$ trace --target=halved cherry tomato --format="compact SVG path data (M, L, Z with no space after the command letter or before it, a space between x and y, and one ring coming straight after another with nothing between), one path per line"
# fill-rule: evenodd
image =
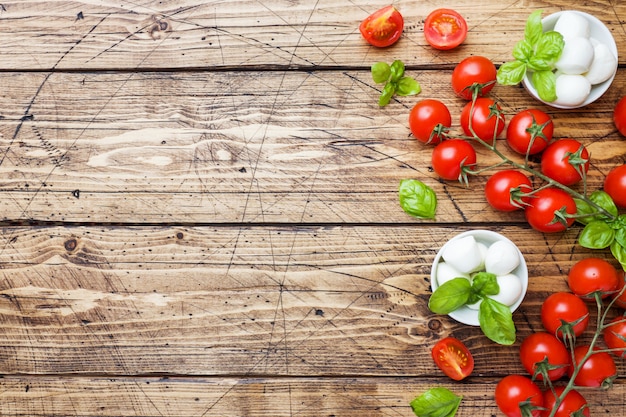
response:
M446 337L435 344L431 352L433 359L438 367L448 376L455 380L461 380L470 375L474 367L474 360L468 348L459 340L453 337Z
M359 27L361 33L367 42L376 47L386 47L391 45L398 41L403 31L404 23L404 19L398 10L394 6L390 5L375 12L362 21Z
M460 14L453 10L444 8L433 10L427 17L424 26L424 34L427 41L432 47L441 50L447 50L455 48L463 42L466 38L468 29L466 21Z

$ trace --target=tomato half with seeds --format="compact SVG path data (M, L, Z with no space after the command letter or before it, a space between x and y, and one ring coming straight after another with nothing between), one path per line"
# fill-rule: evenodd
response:
M400 39L404 26L404 20L400 12L394 6L390 5L375 12L362 21L359 27L361 33L365 40L372 45L378 47L387 47L392 45Z
M552 417L564 417L579 416L590 417L590 412L586 400L581 393L572 388L565 396L555 413ZM548 417L553 409L556 405L556 398L560 397L565 389L565 386L557 386L554 390L548 389L544 393L544 407L547 409L543 412L542 417ZM575 413L579 411L579 415Z
M547 187L536 192L531 197L530 204L525 210L525 216L527 221L533 229L541 232L548 233L562 232L574 223L574 218L570 216L575 215L577 210L575 202L571 196L566 192L555 187ZM557 212L562 217L559 219Z
M443 8L432 11L427 17L424 24L424 34L427 41L432 47L441 50L447 50L452 49L458 46L466 39L468 28L465 19L457 12L451 9Z
M449 109L443 102L433 99L425 99L415 104L409 115L409 123L410 129L414 137L421 142L429 144L439 144L443 138L443 134L449 129L452 123L451 115Z
M459 340L453 337L446 337L436 343L431 352L433 359L438 367L449 377L457 381L465 378L472 373L474 366L474 360L468 348Z
M487 202L496 210L508 212L518 210L525 207L529 203L530 197L523 195L532 191L532 185L531 181L524 173L515 170L505 169L497 172L490 176L485 185L484 191Z

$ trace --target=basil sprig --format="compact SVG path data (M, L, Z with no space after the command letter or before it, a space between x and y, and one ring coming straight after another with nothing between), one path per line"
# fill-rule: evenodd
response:
M462 397L455 394L446 388L442 387L436 387L428 390L418 397L411 401L410 406L417 417L454 417L461 403Z
M526 23L524 39L515 44L512 54L515 59L500 66L497 72L497 83L504 85L515 85L521 82L528 71L532 72L532 83L541 99L547 102L556 101L556 76L554 72L555 64L561 56L565 43L562 35L555 31L544 32L541 20L541 9L531 13Z
M372 65L371 70L373 81L379 84L385 83L379 99L379 106L384 108L390 101L394 94L401 96L407 96L421 93L421 86L417 81L410 77L404 75L405 69L405 64L400 60L396 60L390 65L385 62L378 62Z
M503 345L510 345L514 343L516 338L516 331L510 308L489 297L498 294L500 290L496 275L488 272L480 272L473 275L471 283L467 278L458 277L444 283L435 290L429 299L428 306L431 311L438 314L448 314L467 304L473 304L481 300L478 317L481 330L490 340Z

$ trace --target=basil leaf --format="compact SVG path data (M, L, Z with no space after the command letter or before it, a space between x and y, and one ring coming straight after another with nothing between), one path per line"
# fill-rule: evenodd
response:
M626 219L626 215L621 215L617 218L619 219L613 225L616 232L615 235L615 239L621 246L626 247L626 224L622 221Z
M626 270L626 247L619 243L618 243L616 239L610 246L611 252L615 258L621 264L622 268Z
M614 241L615 235L615 230L609 225L603 221L597 220L589 223L585 226L579 237L579 244L585 248L594 249L602 249L606 248Z
M541 16L542 10L536 10L530 14L527 20L525 28L525 39L531 46L535 46L538 42L543 33L543 28L541 20Z
M592 193L589 197L590 200L596 204L601 207L609 213L614 216L618 216L618 210L613 200L609 194L601 190L597 190Z
M577 214L576 221L582 224L587 224L595 220L595 216L596 210L586 201L582 199L574 198L576 206L576 212Z
M399 192L399 196L400 204L405 212L416 217L431 219L435 217L436 208L437 206L437 198L435 192L428 186L419 180L411 179L403 179L400 181Z
M436 387L428 390L421 395L410 402L410 406L417 417L453 417L456 413L463 397L455 394L446 388L442 387Z
M537 68L537 70L551 70L554 64L559 58L562 52L565 43L562 35L555 31L548 31L550 32L543 33L538 42L535 49L535 54L533 58L537 58L537 62L544 62L547 67L545 68Z
M484 272L479 272L472 277L472 289L476 294L484 296L495 295L499 294L500 288L498 284L496 275L492 273Z
M555 74L551 71L538 71L533 73L532 82L534 86L537 91L539 96L543 101L547 102L551 102L556 100L556 78Z
M394 61L393 61L390 68L391 72L391 81L396 82L397 82L403 77L405 70L405 64L400 60L396 60Z
M401 96L406 96L419 94L421 91L421 87L419 83L411 77L404 77L399 80L397 84L396 93Z
M389 65L385 62L378 62L373 64L371 68L372 77L375 83L379 84L387 82L391 74L391 69Z
M533 46L525 39L518 42L514 47L512 54L515 59L519 61L527 62L533 56L534 50Z
M391 100L395 92L396 88L394 83L390 82L388 82L384 87L379 99L379 106L382 107L386 106Z
M513 61L504 63L500 66L497 72L497 82L501 85L515 85L521 82L525 75L527 70L527 66L524 62L518 61Z
M466 304L471 294L471 285L468 279L460 277L446 282L435 290L429 299L428 306L431 311L438 314L448 314L456 310Z
M486 297L481 303L479 309L479 321L481 329L485 335L491 340L502 345L511 345L515 342L516 334L516 329L512 317L512 313L509 307L493 299Z

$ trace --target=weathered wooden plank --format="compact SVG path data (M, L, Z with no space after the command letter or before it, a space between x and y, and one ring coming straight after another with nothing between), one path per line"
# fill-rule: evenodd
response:
M478 329L459 324L446 317L428 312L430 266L440 245L465 228L417 227L302 227L298 228L160 227L114 228L86 227L3 228L0 258L1 374L176 375L318 375L438 376L429 350L437 339L451 334L464 340L475 353L477 375L496 376L521 370L516 345L507 347L491 344ZM515 317L520 337L538 329L540 304L547 294L566 287L566 274L573 262L592 253L575 245L576 231L546 237L517 227L495 228L511 238L527 256L530 277L529 294ZM592 252L598 256L607 256L606 252Z
M209 378L108 378L86 377L57 378L20 376L0 379L0 383L3 415L36 417L77 415L106 417L121 416L135 417L152 416L188 417L199 416L237 417L244 416L338 416L359 417L365 414L369 416L397 416L414 417L409 404L417 396L435 386L444 386L463 397L457 417L490 417L501 414L493 400L493 391L497 380L476 377L464 384L427 378L373 378L361 377L339 378ZM626 412L623 400L626 390L624 384L618 383L608 391L584 390L592 415L602 414L620 416Z
M437 6L429 3L401 0L394 3L404 14L406 27L403 38L392 50L378 49L369 46L362 38L358 30L360 21L381 6L363 0L279 1L266 2L233 0L216 2L212 1L173 0L142 3L123 1L56 0L52 1L3 1L0 18L4 22L0 27L0 69L134 69L279 66L285 67L352 66L369 67L374 61L400 55L406 56L409 62L427 66L439 66L457 62L464 57L479 51L498 62L510 61L513 44L523 38L524 23L531 10L542 9L546 14L573 7L566 0L501 2L460 0L447 2L446 6L458 10L468 20L469 34L464 45L453 51L437 51L428 46L423 35L424 18ZM626 36L621 25L626 17L626 6L620 2L588 1L574 7L593 14L606 23L614 34L620 51L626 49Z
M454 96L449 85L450 71L414 71L410 72L424 85L419 97L404 97L382 109L377 106L378 89L367 71L207 73L60 74L4 73L6 88L0 130L1 219L82 222L268 222L355 223L412 221L397 205L397 185L401 178L418 178L434 187L440 199L439 220L448 222L521 220L521 216L500 215L489 209L481 195L485 177L472 179L473 194L455 182L441 183L430 169L430 149L411 138L407 118L411 107L420 99L437 98L448 104L453 115L453 131L460 134L459 115L464 102ZM496 86L492 94L503 106L509 117L522 108L533 106L549 111L554 117L556 137L576 137L588 146L594 160L589 176L589 189L601 188L603 177L615 163L624 162L624 138L617 133L611 118L614 104L625 93L626 74L620 72L613 87L597 103L578 111L553 110L532 100L522 88ZM481 151L479 164L484 167L497 161L489 152Z

